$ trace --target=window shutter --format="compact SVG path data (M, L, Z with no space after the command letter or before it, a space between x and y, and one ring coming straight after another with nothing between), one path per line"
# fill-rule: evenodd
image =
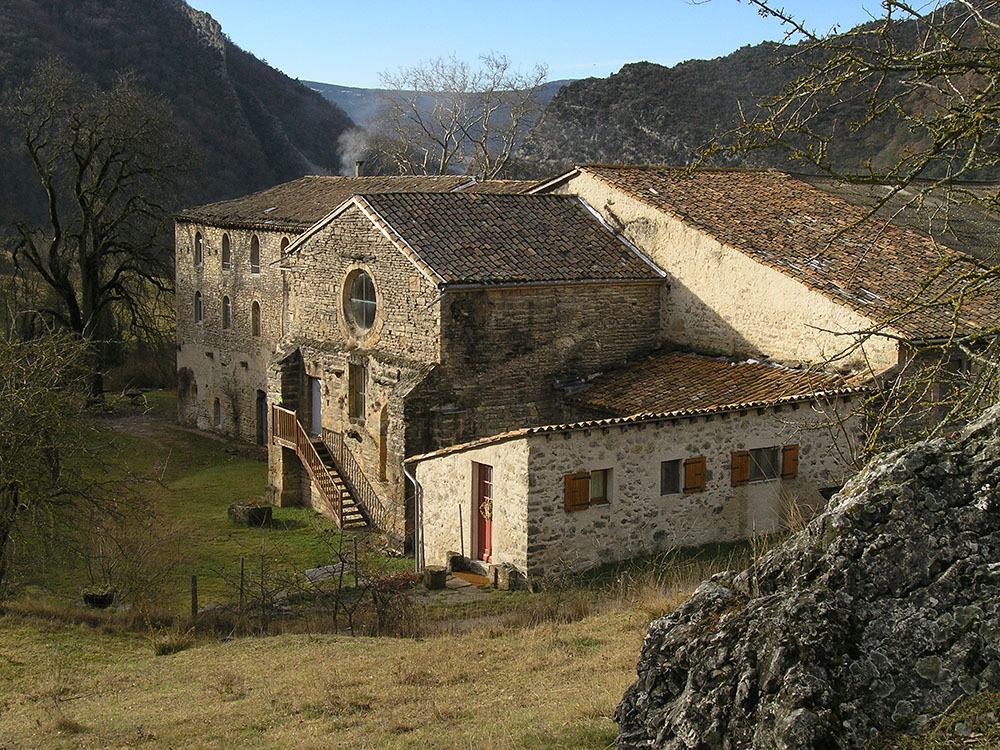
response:
M704 491L706 487L706 457L687 458L684 463L684 494L692 494Z
M787 479L796 478L798 471L799 445L785 445L782 450L781 479Z
M750 479L750 453L747 451L736 451L732 453L732 462L731 466L733 486L742 486L748 484Z
M572 512L586 509L590 503L590 474L587 473L565 475L565 512Z

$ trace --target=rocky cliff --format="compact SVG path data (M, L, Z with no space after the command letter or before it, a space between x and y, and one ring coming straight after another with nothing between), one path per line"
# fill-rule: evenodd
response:
M782 749L859 748L883 730L916 726L967 694L1000 687L1000 406L957 436L927 441L876 460L831 501L831 506L805 529L740 574L722 574L703 584L685 605L651 625L638 663L638 678L617 709L620 748L739 748Z

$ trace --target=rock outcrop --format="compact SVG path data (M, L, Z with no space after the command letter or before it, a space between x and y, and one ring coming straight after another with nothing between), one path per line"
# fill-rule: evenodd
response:
M740 574L724 573L701 585L691 599L674 613L651 624L638 665L639 677L616 710L620 748L739 748L780 749L861 748L871 738L888 729L914 727L965 695L1000 687L1000 407L955 437L927 441L876 460L847 486L809 526Z

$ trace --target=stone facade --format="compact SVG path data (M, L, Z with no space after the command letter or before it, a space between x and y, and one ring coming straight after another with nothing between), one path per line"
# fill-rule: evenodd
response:
M267 407L259 401L267 389L267 368L283 332L283 279L277 264L283 246L296 236L292 233L206 225L179 221L175 228L176 311L178 387L178 417L182 424L217 430L247 441L266 442L266 425L261 422ZM230 302L230 327L223 327L223 298ZM255 237L259 247L259 263L251 267L251 246ZM197 264L195 242L198 235L202 238L202 262ZM223 238L228 238L229 263L223 266ZM202 322L196 320L196 293L201 297ZM254 303L259 307L259 334L254 325Z
M423 528L426 564L445 564L448 552L462 552L469 557L475 541L474 464L493 466L493 564L510 563L529 576L553 575L683 546L729 541L776 530L799 515L808 520L825 502L821 491L841 486L851 470L846 461L851 449L843 437L853 430L849 422L831 430L837 410L850 411L849 397L838 403L824 406L806 403L699 416L578 427L526 433L416 461L415 474L423 493ZM731 468L733 451L798 445L798 464L795 478L763 480L733 487ZM608 471L608 502L572 512L566 511L566 475L598 470ZM705 491L661 495L661 462L705 457Z
M411 530L412 514L401 461L408 456L529 424L536 425L565 419L568 409L559 398L561 384L619 363L658 344L663 282L548 285L442 291L355 206L300 245L284 262L284 337L278 348L285 354L297 351L301 356L272 366L268 388L269 400L299 411L302 423L309 423L317 412L311 400L319 387L321 429L342 436L393 518L392 530L402 537ZM275 502L287 503L304 494L320 507L306 480L283 465L291 456L279 446L271 446L270 495ZM348 297L352 275L361 270L369 275L375 287L377 309L372 327L364 332L351 322ZM364 414L352 414L353 377L366 374Z
M617 190L582 171L554 188L555 192L580 196L603 215L624 237L639 247L669 274L670 292L663 333L670 340L698 351L729 356L763 358L792 365L831 362L841 368L877 371L896 364L899 358L896 340L884 337L856 338L850 333L868 331L875 322L678 219Z

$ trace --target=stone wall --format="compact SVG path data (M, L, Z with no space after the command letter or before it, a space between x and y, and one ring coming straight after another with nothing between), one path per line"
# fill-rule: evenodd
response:
M827 333L863 331L871 327L874 322L687 224L607 186L589 175L581 174L556 187L556 192L579 195L669 274L670 292L663 332L672 341L698 351L738 357L765 358L789 364L822 363L837 358L837 366L878 369L895 364L898 356L895 342L882 338L869 339L862 349L851 350L852 336Z
M287 294L285 325L288 335L281 345L283 350L297 348L302 354L293 404L282 391L280 366L273 370L270 387L271 398L297 410L304 425L310 427L312 411L310 378L321 382L321 428L341 435L389 512L388 530L402 539L412 522L407 505L406 481L400 466L406 452L404 406L407 395L435 364L439 356L439 311L433 303L438 294L436 287L356 208L350 209L285 261ZM358 269L369 273L375 288L377 306L374 325L366 332L353 323L348 307L349 279ZM351 365L367 368L364 414L351 415ZM306 495L317 509L323 510L313 487ZM272 483L286 474L278 470L272 472ZM271 494L288 496L275 486Z
M447 292L439 302L442 318L441 365L413 392L407 409L413 423L407 442L407 454L413 455L525 426L560 423L575 419L575 412L563 402L565 384L621 364L654 348L659 342L659 309L666 288L659 282L644 284L591 284Z
M510 562L530 576L549 576L678 547L733 540L775 530L801 513L807 520L824 505L820 490L840 486L850 472L844 461L851 448L840 436L854 431L851 421L831 431L832 410L804 404L702 417L523 436L422 461L417 466L417 477L423 488L427 563L441 562L448 551L458 551L455 540L460 536L456 508L471 498L473 461L492 465L495 477L513 477L496 483L494 537L500 539L520 538L521 522L526 523L526 548L497 546L494 562ZM799 445L798 475L794 478L760 481L737 487L732 486L731 463L733 451L787 445ZM609 469L609 502L573 512L565 511L565 477L569 474ZM706 457L706 490L698 493L660 495L661 461ZM514 480L525 473L528 482ZM850 409L846 401L835 408Z
M257 393L267 391L267 364L283 332L283 281L277 264L283 242L294 238L294 234L208 226L179 222L175 225L176 283L177 366L179 375L178 417L181 423L208 429L217 429L245 440L256 441L260 436L262 425L258 424ZM260 273L252 273L250 265L250 245L256 235L260 244ZM223 297L230 297L232 308L231 329L223 329L222 313ZM254 336L251 328L251 312L254 301L260 305L260 336ZM203 236L203 263L196 266L194 248L196 232ZM223 236L229 236L231 262L228 270L222 267ZM195 292L202 294L203 322L195 321ZM222 424L215 425L214 401L220 401Z
M527 440L513 440L453 454L418 464L415 475L424 491L423 514L424 551L426 565L446 565L448 552L458 552L465 557L474 558L477 547L476 464L485 464L493 467L493 487L494 497L492 547L494 561L514 563L521 571L527 569L527 504L522 500L527 497L529 477Z
M804 404L797 409L788 406L651 423L534 436L530 438L531 489L528 497L530 575L540 576L572 569L581 569L676 547L734 540L778 529L788 518L793 501L808 519L823 506L820 489L840 486L851 471L840 460L851 448L832 437L840 434L832 413ZM800 446L797 478L769 480L733 487L731 471L732 451L787 445ZM567 474L610 469L610 503L570 513L566 513L564 479ZM660 469L662 461L706 457L706 488L704 492L660 496ZM849 410L850 404L844 403L837 408Z

